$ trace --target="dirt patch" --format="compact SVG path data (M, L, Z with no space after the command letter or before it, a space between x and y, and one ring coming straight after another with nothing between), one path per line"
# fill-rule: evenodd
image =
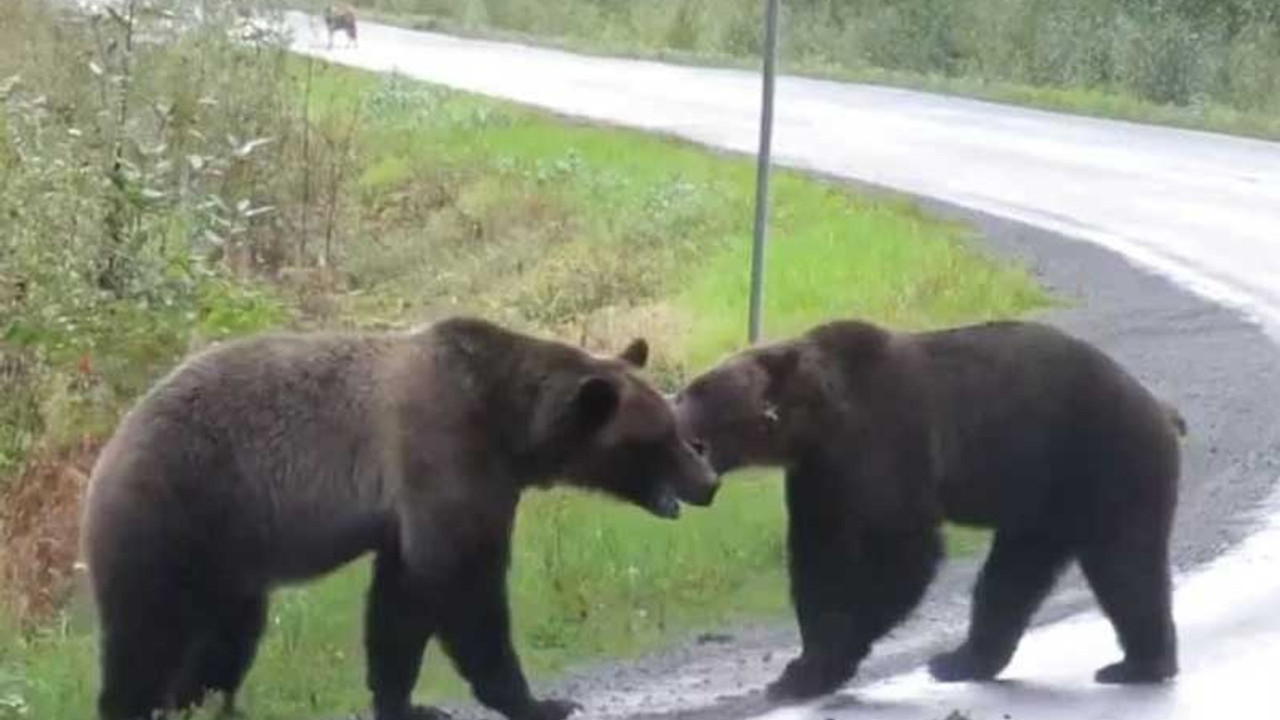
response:
M20 475L0 485L0 608L24 627L29 627L47 618L63 605L73 587L78 553L80 506L90 471L102 443L99 438L86 437L69 447L36 454Z

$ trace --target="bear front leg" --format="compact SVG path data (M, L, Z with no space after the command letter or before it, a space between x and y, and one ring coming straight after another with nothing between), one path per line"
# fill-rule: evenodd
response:
M872 644L906 619L922 599L936 572L943 555L943 544L940 529L931 525L923 528L873 532L864 535L859 545L859 561L852 575L859 589L854 604L855 621L853 645L865 653L869 651Z
M569 700L552 699L538 700L532 696L511 640L509 613L505 583L506 565L505 557L471 558L457 565L457 569L441 587L443 606L440 634L446 650L460 673L469 683L478 701L512 720L562 720L581 707Z
M367 684L372 694L375 720L445 720L450 716L437 708L412 706L411 695L419 674L426 645L434 628L435 620L430 596L405 568L398 552L385 550L376 555L373 580L367 599L365 625L365 637L367 660Z
M831 692L853 676L860 658L850 645L852 638L851 606L855 588L848 582L847 570L856 563L856 528L839 510L832 488L825 475L790 471L786 480L788 516L788 556L791 598L796 615L802 643L802 654L788 664L779 678L768 686L766 693L771 700L802 700Z
M781 676L766 689L769 697L777 700L804 699L824 694L837 688L852 676L860 659L850 646L853 623L851 614L852 588L846 583L843 571L850 564L839 547L832 547L826 553L796 538L797 533L791 532L790 544L791 595L801 637L802 654L788 664Z
M790 663L779 678L768 687L768 696L776 700L802 700L833 692L850 679L875 642L904 619L919 602L935 572L942 553L940 535L935 528L896 532L832 533L824 543L806 533L807 525L796 527L791 534L792 595L800 627L803 648L801 656Z
M994 679L1008 665L1030 621L1070 559L1072 550L1066 539L1047 535L1000 530L996 532L990 551L974 588L968 637L960 646L931 658L929 665L930 674L940 682L983 681Z

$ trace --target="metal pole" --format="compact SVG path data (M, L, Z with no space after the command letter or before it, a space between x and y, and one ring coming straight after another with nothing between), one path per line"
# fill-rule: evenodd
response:
M766 4L764 60L761 115L756 188L754 232L752 254L748 339L752 344L760 338L762 310L764 251L767 231L771 142L772 132L777 38L778 0L764 0Z

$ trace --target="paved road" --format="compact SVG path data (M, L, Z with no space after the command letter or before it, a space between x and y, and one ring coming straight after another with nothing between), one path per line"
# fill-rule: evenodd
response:
M638 715L782 720L936 718L957 707L977 718L1157 719L1258 716L1273 703L1266 679L1280 659L1280 522L1267 493L1280 472L1280 356L1263 334L1280 335L1280 144L1060 115L934 95L787 77L779 82L775 149L780 163L933 199L941 209L975 221L994 245L1031 263L1053 288L1081 300L1080 307L1053 317L1105 346L1179 404L1192 420L1184 507L1175 536L1180 575L1176 605L1183 641L1184 674L1170 687L1140 690L1096 687L1091 670L1116 658L1114 641L1106 624L1092 610L1040 627L1028 637L1006 676L1015 681L984 685L939 685L925 679L917 664L961 631L972 566L949 567L914 622L877 650L861 678L846 693L813 705L769 711L747 691L774 674L793 650L791 635L745 629L729 648L694 647L626 669L594 670L567 685L599 716ZM668 133L732 151L753 152L756 140L758 78L751 73L592 57L362 24L360 48L325 51L307 18L290 13L298 51L373 70L398 70L406 75L591 119ZM1055 596L1041 621L1092 606L1075 580ZM1218 552L1247 527L1261 529L1221 557ZM1261 508L1260 522L1246 526L1249 511ZM1205 299L1239 310L1248 323Z

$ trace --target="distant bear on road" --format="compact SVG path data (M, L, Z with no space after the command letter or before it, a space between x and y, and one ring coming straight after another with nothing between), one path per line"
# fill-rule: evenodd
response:
M358 34L356 14L353 8L348 5L335 6L331 5L325 9L324 18L328 35L328 48L332 49L335 32L342 31L348 35L348 45L353 46L358 45Z
M219 690L230 709L261 637L271 588L320 576L368 552L376 553L365 626L369 686L376 720L425 720L439 712L409 704L429 637L438 636L480 702L514 720L560 720L576 708L572 702L532 697L510 638L505 580L517 503L523 490L560 481L608 493L667 518L679 515L679 501L709 505L718 486L706 461L679 438L670 404L634 371L646 364L647 344L637 339L618 359L597 357L570 346L521 335L479 320L455 319L407 334L268 335L223 345L196 356L158 383L124 419L91 473L83 527L84 548L102 628L100 714L104 720L143 720L160 708L184 708Z
M1159 682L1177 674L1176 634L1172 617L1168 542L1178 497L1182 418L1100 350L1050 327L1031 322L997 322L934 332L894 333L865 322L843 321L818 326L798 338L740 352L691 382L677 397L677 416L686 437L699 444L719 473L750 465L785 466L791 589L804 649L768 690L775 699L799 699L832 692L853 676L874 642L902 620L919 602L941 558L941 521L996 528L993 544L975 588L968 640L929 663L933 677L945 681L990 679L1004 670L1035 610L1069 560L1076 558L1117 633L1125 658L1096 672L1099 683Z

